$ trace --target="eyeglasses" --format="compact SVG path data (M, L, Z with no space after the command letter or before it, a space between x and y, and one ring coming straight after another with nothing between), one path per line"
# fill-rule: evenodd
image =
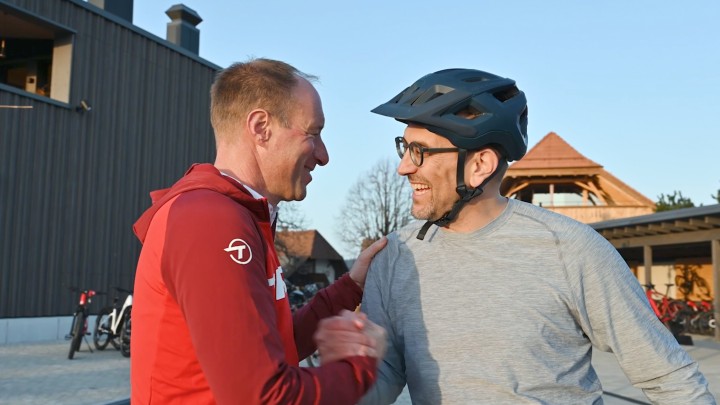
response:
M423 164L425 153L435 153L456 152L460 150L460 148L430 148L421 146L415 142L408 143L403 137L396 137L395 139L397 155L402 159L406 152L409 150L411 160L414 165L419 167Z

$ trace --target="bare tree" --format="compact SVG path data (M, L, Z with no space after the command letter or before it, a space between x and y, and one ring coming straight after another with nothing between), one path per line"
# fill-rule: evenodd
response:
M279 231L285 231L302 230L307 229L307 221L304 215L300 209L297 202L280 202L279 207L276 229Z
M291 237L282 235L288 231L298 231L307 229L307 221L297 202L280 202L276 228L277 233L274 242L275 248L282 266L288 276L294 272L299 265L303 263L304 259L295 255L291 250L291 246L287 244L291 241Z
M336 220L340 223L338 235L351 253L357 253L361 247L407 224L411 219L411 190L405 178L396 173L394 164L390 160L386 159L377 162L368 172L363 174L350 189L340 217Z

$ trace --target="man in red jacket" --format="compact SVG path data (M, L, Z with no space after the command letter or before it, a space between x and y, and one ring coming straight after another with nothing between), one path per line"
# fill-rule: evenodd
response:
M285 63L264 59L235 64L219 73L211 91L211 117L218 151L214 165L196 164L171 188L152 192L153 205L138 220L133 229L143 245L135 280L131 369L132 403L245 404L355 404L375 381L377 363L384 353L385 332L362 315L350 312L360 304L369 260L384 246L384 239L364 251L350 272L322 291L308 304L291 316L282 270L273 243L278 202L304 199L313 168L327 164L329 157L320 134L325 122L320 99L310 80L314 79ZM324 364L318 368L300 368L297 362L318 349Z

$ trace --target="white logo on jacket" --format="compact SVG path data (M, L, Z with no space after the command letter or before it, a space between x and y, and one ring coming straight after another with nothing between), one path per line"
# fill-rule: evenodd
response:
M247 264L252 258L252 252L248 243L241 239L233 239L228 246L224 251L229 252L232 260L239 264Z
M281 300L286 297L287 287L282 276L283 272L282 268L280 265L276 270L273 278L268 278L268 285L271 287L276 286L275 290L276 300Z

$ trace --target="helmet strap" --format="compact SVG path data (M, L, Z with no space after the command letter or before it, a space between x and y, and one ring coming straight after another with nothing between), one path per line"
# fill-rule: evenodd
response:
M423 240L431 225L435 225L439 227L445 227L455 220L460 211L469 201L483 193L483 187L497 174L497 169L489 176L476 188L469 187L465 184L464 177L464 167L468 150L460 148L458 154L456 177L457 184L456 191L460 197L453 205L450 211L446 212L442 217L434 221L428 221L421 227L416 239Z

